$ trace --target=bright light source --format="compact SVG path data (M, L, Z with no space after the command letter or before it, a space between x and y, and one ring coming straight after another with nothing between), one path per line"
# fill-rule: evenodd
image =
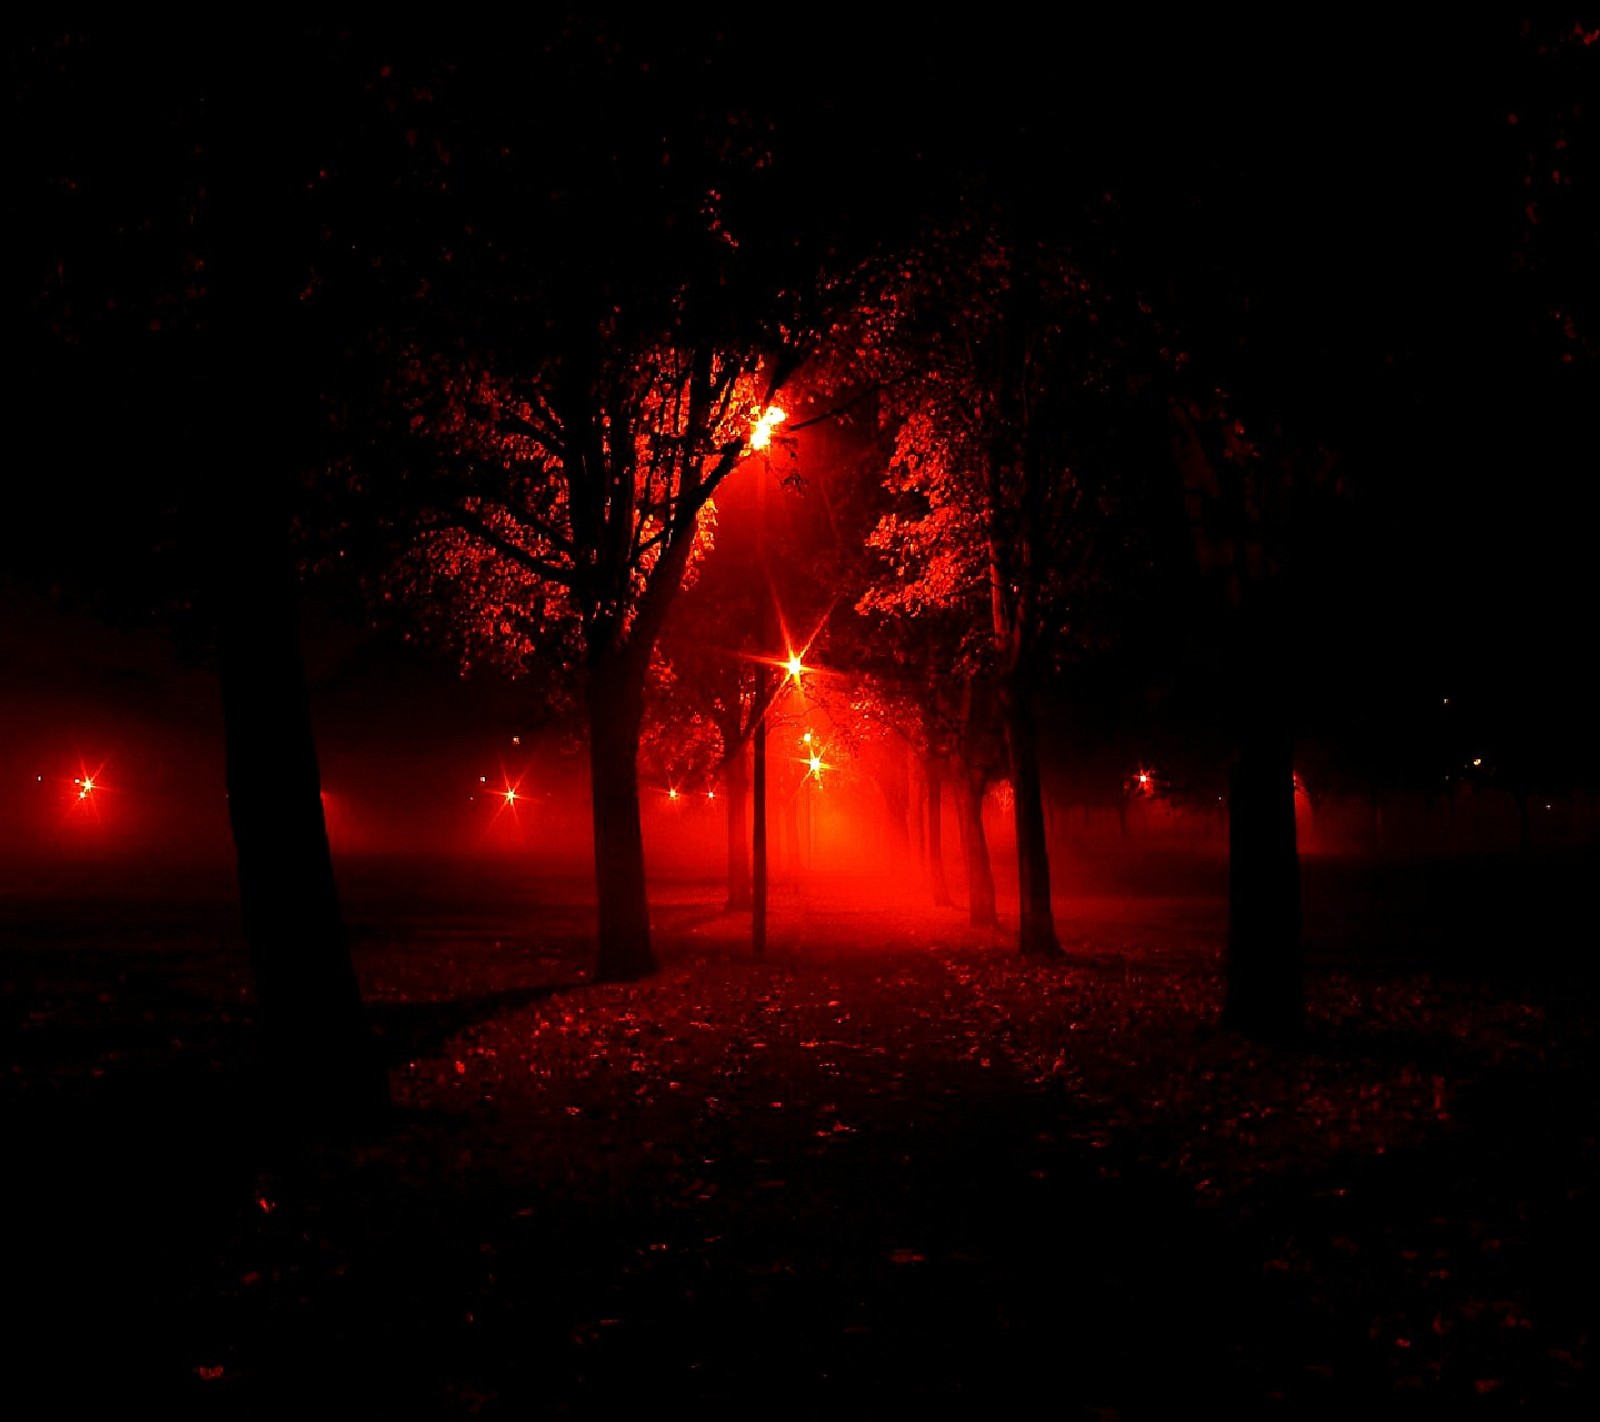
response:
M753 423L749 444L752 451L766 448L770 443L772 428L786 419L786 413L778 407L770 406L759 415Z
M707 790L707 799L715 799L715 790Z
M789 676L798 680L804 668L800 655L791 653L785 665Z
M811 755L809 762L810 768L813 774L819 773L824 765L819 755Z
M803 735L802 739L805 744L810 745L813 740L813 733L808 730Z
M514 804L520 797L517 791L514 787L508 787L503 793L507 804Z

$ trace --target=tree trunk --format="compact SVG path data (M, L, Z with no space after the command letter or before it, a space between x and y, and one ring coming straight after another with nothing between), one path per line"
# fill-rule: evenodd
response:
M949 907L952 901L948 886L942 852L942 801L943 767L941 757L929 752L923 759L927 814L926 827L927 861L930 885L934 904L939 907Z
M756 705L758 712L752 733L753 787L754 794L752 844L753 873L752 896L752 955L757 958L763 957L766 949L770 875L768 831L769 823L769 800L766 709L770 672L764 666L757 668Z
M727 911L732 912L750 911L752 878L747 808L750 795L749 777L743 742L723 761L723 781L725 798L727 879Z
M390 1106L388 1079L363 1008L335 880L322 801L294 582L290 498L295 470L317 421L319 334L296 280L291 210L296 178L283 125L273 119L268 94L283 75L288 53L269 37L233 67L235 83L218 99L216 161L199 214L210 308L210 356L200 387L190 392L193 467L200 475L199 531L210 551L229 814L236 855L242 926L253 974L269 1103L287 1125L342 1133L372 1125ZM235 403L241 390L271 415L241 441Z
M985 778L981 773L964 767L958 781L958 824L966 870L969 914L969 922L976 927L993 927L998 923L994 880L982 814Z
M651 975L658 966L651 944L637 767L643 700L643 663L622 652L606 652L591 660L587 685L595 869L598 909L597 982L631 981Z
M322 1129L364 1126L380 1118L390 1105L387 1076L364 1013L332 867L289 562L288 526L275 507L237 518L222 540L230 555L219 570L218 659L230 820L236 851L242 927L253 975L268 1104L290 1123Z
M929 849L927 840L928 810L928 789L923 764L909 745L906 752L908 763L908 778L911 784L910 824L912 846L918 865L927 870Z
M910 849L909 817L910 813L910 782L905 758L897 755L888 758L888 763L878 782L886 809L891 848L898 855L909 857Z
M1054 957L1063 954L1054 928L1050 874L1034 709L1026 684L1013 680L1003 698L1013 798L1019 888L1019 944L1022 955L1032 957Z
M1256 722L1247 730L1231 773L1229 812L1229 871L1230 903L1226 999L1223 1016L1223 1027L1262 1040L1293 1039L1303 1029L1304 1015L1299 860L1294 816L1293 737L1283 727Z

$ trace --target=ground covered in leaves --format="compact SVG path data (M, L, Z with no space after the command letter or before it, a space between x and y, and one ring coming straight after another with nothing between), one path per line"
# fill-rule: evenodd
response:
M350 869L346 897L364 990L393 1075L395 1119L351 1146L282 1139L256 1115L248 982L225 891L157 883L66 895L66 880L18 876L0 907L5 1142L6 1414L20 1420L135 1407L166 1418L274 1418L347 1407L381 1418L606 1418L650 1414L791 1419L1038 1415L1112 1422L1211 1411L1230 1417L1587 1417L1595 1405L1597 1102L1592 928L1572 916L1593 880L1591 859L1538 864L1306 864L1310 1029L1294 1046L1255 1046L1219 1029L1224 911L1214 864L1068 882L1058 910L1066 956L1048 965L1018 960L1007 938L876 887L831 880L778 891L768 953L751 956L747 919L721 912L714 883L658 885L659 975L632 985L591 984L583 886L469 870Z

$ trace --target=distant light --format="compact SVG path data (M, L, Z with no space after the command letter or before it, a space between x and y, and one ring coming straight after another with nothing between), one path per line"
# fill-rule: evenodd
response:
M1482 765L1482 758L1474 757L1471 763L1475 768Z
M1139 772L1138 779L1141 784L1146 784L1149 780L1149 774L1146 772Z
M517 790L513 787L508 787L503 793L506 804L513 804L520 798Z
M486 783L487 777L480 774L479 780L480 784Z
M707 791L707 799L715 799L715 793L714 789Z
M823 766L823 763L820 756L814 754L810 758L809 763L812 773L819 773Z
M668 799L675 800L679 798L679 793L675 787L668 789Z
M808 745L812 743L813 739L813 733L809 730L804 733L802 738L804 743Z
M511 743L515 746L520 746L521 742L521 739L519 735L513 735L511 738Z
M786 662L786 669L789 676L798 680L804 668L800 655L791 653Z

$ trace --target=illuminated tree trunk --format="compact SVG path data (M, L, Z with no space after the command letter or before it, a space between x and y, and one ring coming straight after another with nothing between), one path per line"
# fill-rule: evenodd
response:
M1242 696L1235 761L1230 773L1229 824L1229 933L1224 1027L1263 1040L1293 1038L1304 1023L1300 872L1294 810L1293 735L1280 679L1279 637L1270 634L1257 613L1244 610L1243 671L1237 687Z
M590 664L587 689L595 871L598 909L597 982L629 981L648 976L658 967L651 943L639 795L637 762L643 711L643 664L625 652L608 652L595 657Z
M983 803L986 777L982 772L965 767L958 779L958 824L965 863L968 893L969 921L974 927L994 927L997 922L996 896L992 867L983 820Z
M229 552L219 589L218 654L230 820L235 844L242 924L253 976L269 1103L294 1123L318 1127L355 1125L378 1118L389 1106L387 1077L364 1014L331 863L289 565L288 530L269 510L238 517L224 542Z
M752 902L751 889L752 882L750 833L747 809L750 796L749 776L744 745L741 741L723 763L723 781L726 804L727 911L749 911Z
M942 848L942 791L944 772L942 757L930 752L923 756L924 778L926 789L926 836L928 870L934 905L941 907L949 906L952 902L946 877Z
M1040 957L1059 956L1062 951L1054 929L1050 873L1034 708L1025 683L1014 677L1002 694L1012 786L1019 883L1020 949L1023 955Z

